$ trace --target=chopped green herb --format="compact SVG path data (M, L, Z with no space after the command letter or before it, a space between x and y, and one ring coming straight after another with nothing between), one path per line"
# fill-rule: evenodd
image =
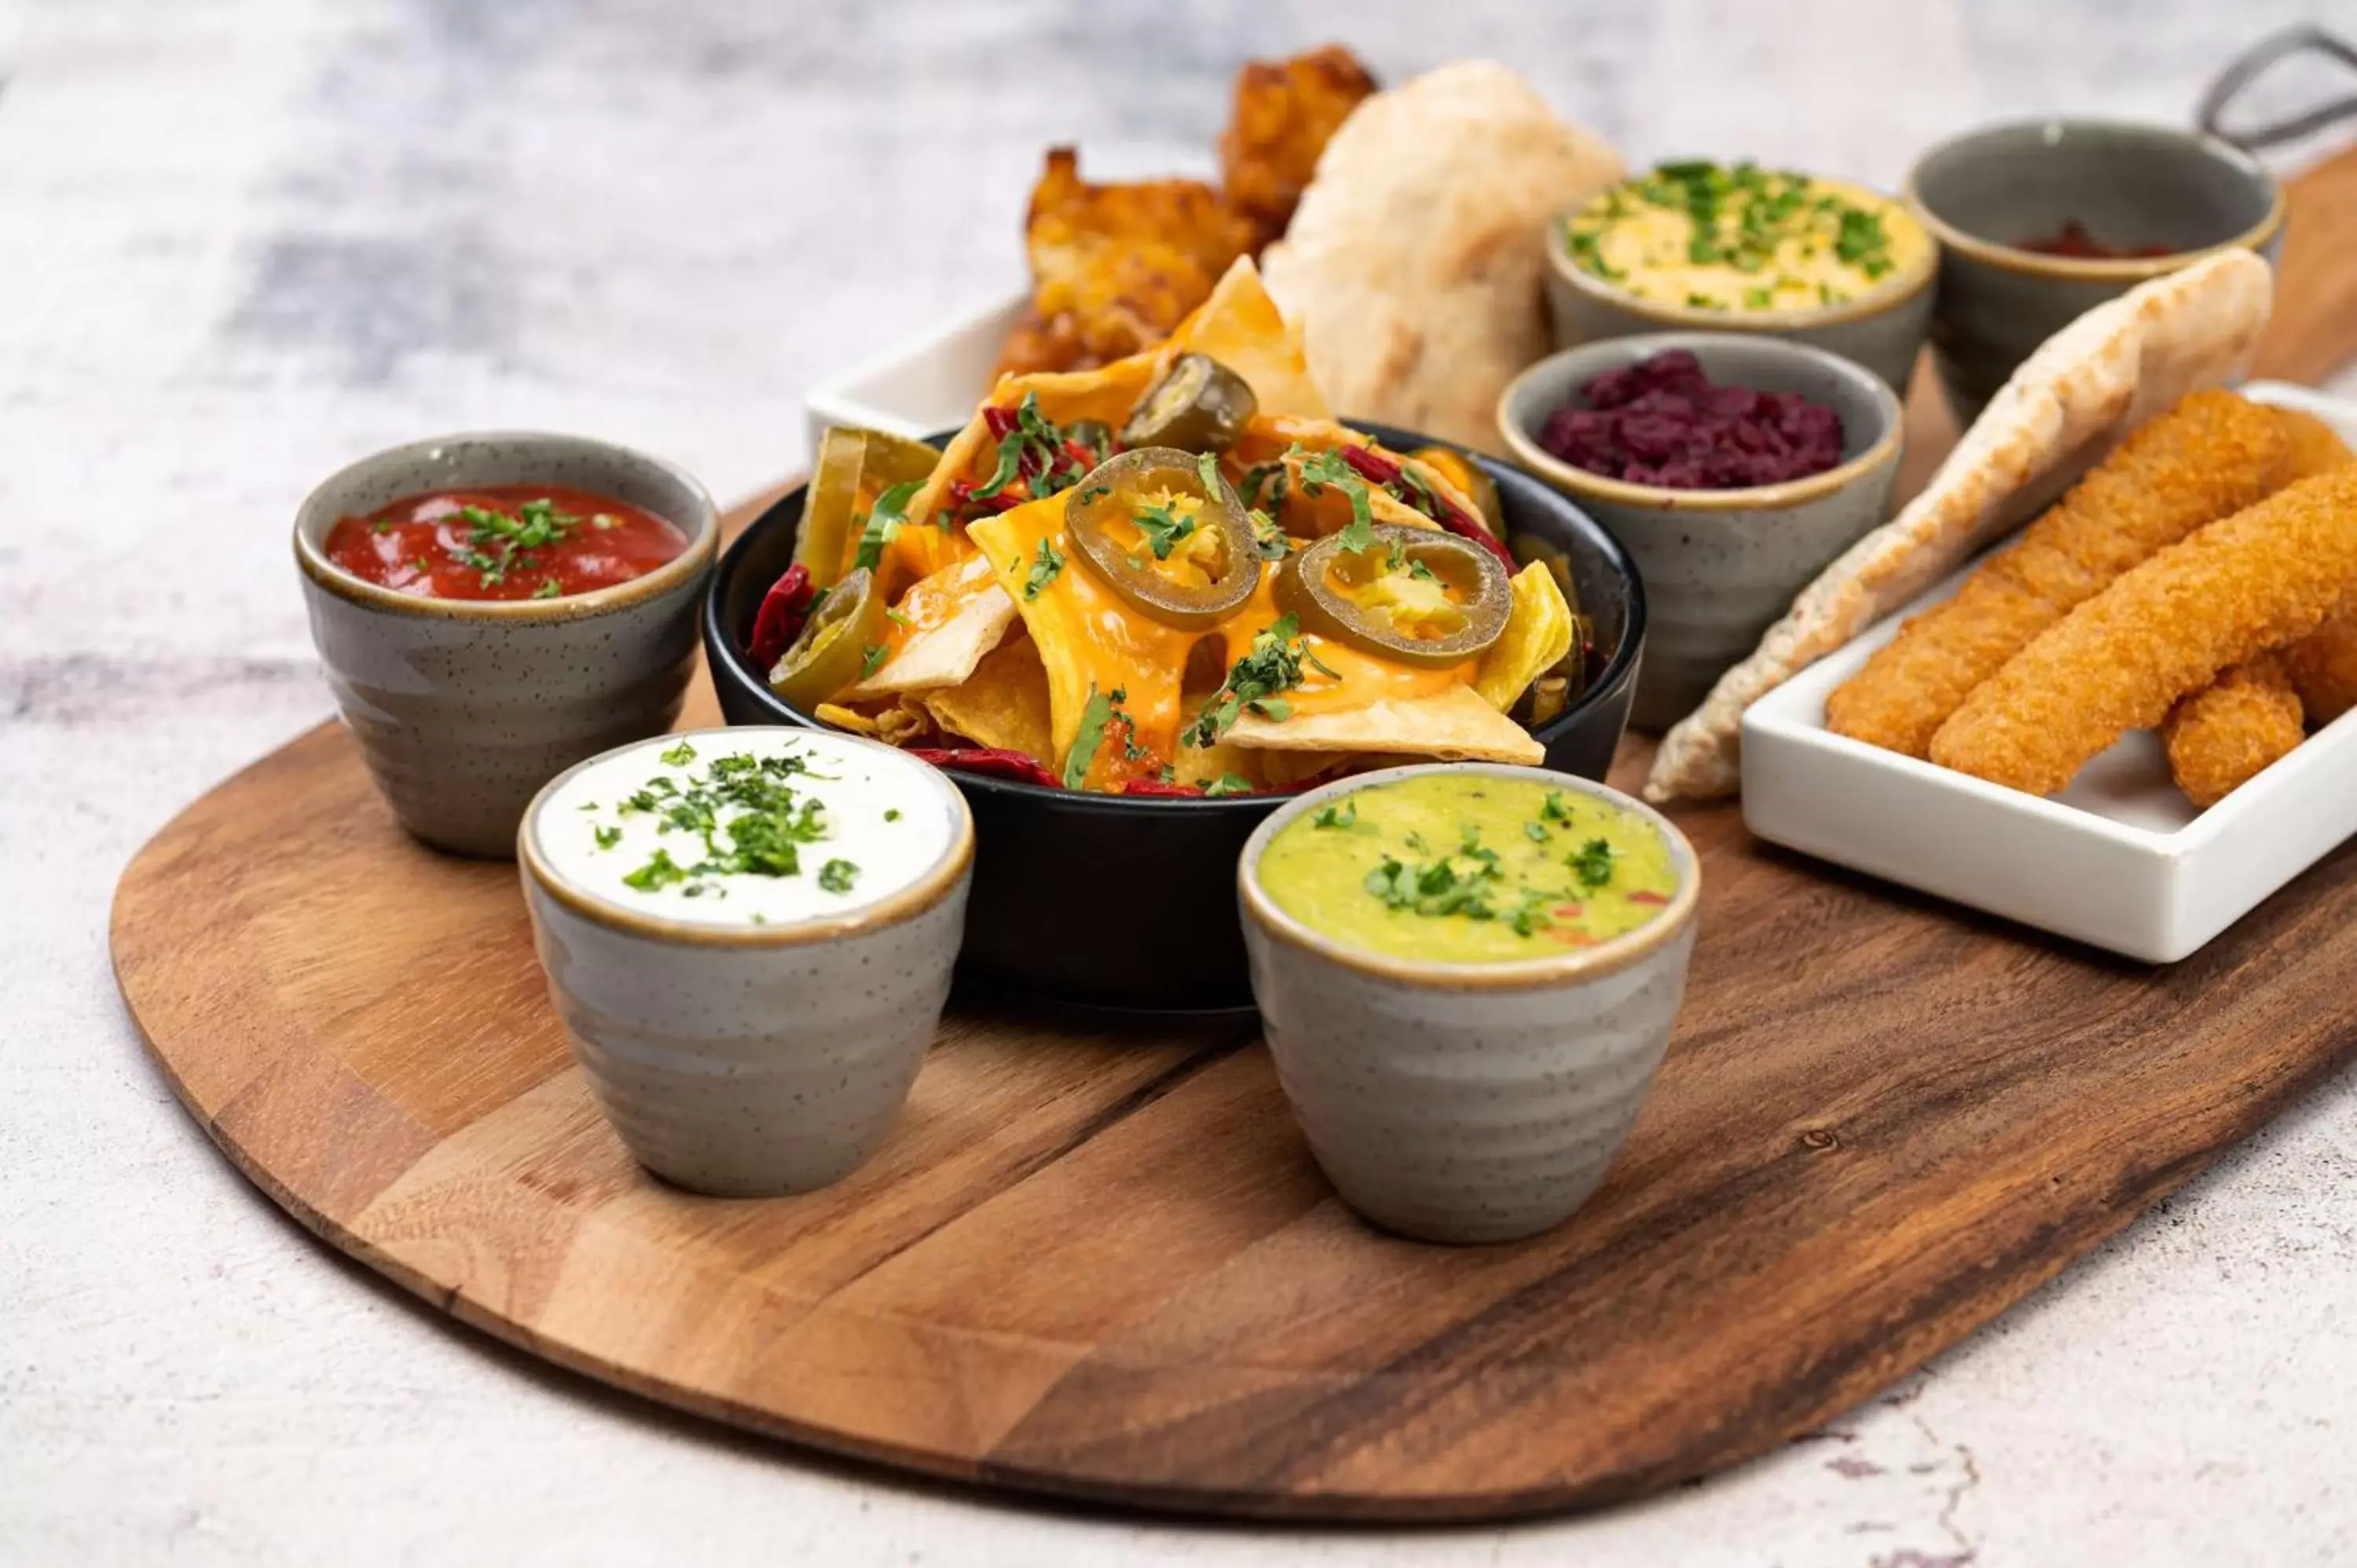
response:
M1572 812L1565 806L1561 791L1550 790L1541 809L1541 821L1569 824L1573 821Z
M1113 701L1092 688L1082 711L1074 741L1067 753L1061 777L1063 787L1070 790L1081 789L1113 716Z
M1593 889L1607 885L1613 875L1613 850L1606 840L1599 838L1587 841L1569 860L1568 864L1584 886Z
M822 888L831 893L846 894L850 892L859 869L855 864L845 859L835 858L827 861L819 872L818 881Z
M1220 690L1181 735L1197 746L1210 746L1224 735L1250 704L1265 704L1268 699L1300 683L1305 664L1332 674L1316 660L1300 636L1297 617L1287 613L1254 637L1248 651L1233 662Z
M888 646L884 644L870 644L863 647L861 671L861 676L863 680L872 675L888 655Z
M552 578L540 585L530 596L534 599L548 599L559 596L561 591L558 582Z
M619 843L622 835L622 830L618 826L599 826L593 831L597 846L601 849L610 849Z
M1550 841L1551 835L1547 829L1539 822L1532 822L1524 824L1525 836L1534 843L1544 844Z
M1354 826L1357 821L1356 800L1347 800L1340 805L1328 804L1313 816L1313 827L1324 829L1347 829Z
M884 612L888 620L905 628L912 628L914 623L905 615L897 609L888 608Z
M893 822L899 821L902 814L898 808L888 808L883 813L883 820L887 822Z
M1066 557L1053 546L1050 541L1043 537L1037 543L1034 561L1026 578L1022 595L1027 601L1033 600L1052 582L1064 567Z
M658 848L651 858L643 865L622 877L626 885L639 891L652 891L687 880L691 873L673 861L667 849Z
M683 767L695 760L697 754L690 743L683 740L658 754L659 760L670 767Z
M1168 560L1176 545L1193 534L1199 526L1195 516L1177 514L1168 504L1157 502L1140 506L1131 519L1138 528L1146 544L1157 561Z
M879 495L861 528L860 540L855 556L855 567L873 570L880 564L882 552L907 520L907 508L921 487L921 481L910 481L891 487Z
M1208 797L1216 798L1253 793L1255 788L1252 781L1232 771L1225 771L1219 779L1207 785L1204 791Z
M1295 443L1287 456L1301 456L1298 472L1304 494L1314 499L1329 487L1341 491L1349 500L1353 519L1341 532L1342 548L1354 553L1364 553L1374 545L1369 485L1351 466L1339 449L1329 449L1310 456L1299 443Z

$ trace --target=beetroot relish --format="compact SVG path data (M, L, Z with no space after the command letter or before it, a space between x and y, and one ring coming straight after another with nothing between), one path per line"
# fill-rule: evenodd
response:
M1842 457L1844 433L1839 414L1796 393L1762 392L1711 382L1691 351L1669 350L1591 379L1579 389L1582 402L1565 405L1549 415L1539 440L1548 453L1581 469L1626 482L1686 489L1724 489L1769 485L1803 478L1837 467Z

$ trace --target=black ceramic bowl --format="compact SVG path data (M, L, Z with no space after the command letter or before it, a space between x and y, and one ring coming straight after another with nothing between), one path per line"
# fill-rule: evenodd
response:
M1255 826L1286 798L1132 799L1067 791L955 772L975 819L976 857L960 978L1049 1002L1125 1012L1219 1012L1252 1005L1234 890L1236 857ZM1601 780L1621 736L1633 691L1645 620L1644 598L1633 564L1616 542L1567 499L1518 468L1480 459L1500 491L1510 533L1531 532L1566 553L1581 609L1591 618L1599 674L1568 711L1535 732L1553 769ZM805 491L794 489L755 520L724 553L707 596L703 633L720 705L731 724L818 725L774 694L743 652L761 596L790 564ZM1395 452L1425 445L1426 438L1383 425L1353 422Z

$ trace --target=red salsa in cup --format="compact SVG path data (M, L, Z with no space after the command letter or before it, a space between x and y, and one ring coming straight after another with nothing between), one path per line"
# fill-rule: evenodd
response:
M689 542L682 529L651 512L593 492L564 487L505 485L436 492L404 498L365 517L344 516L328 532L324 548L331 563L371 584L422 597L472 600L523 600L553 598L592 592L640 577L683 553Z

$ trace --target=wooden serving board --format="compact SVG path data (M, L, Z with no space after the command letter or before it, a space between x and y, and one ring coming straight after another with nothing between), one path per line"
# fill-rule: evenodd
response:
M1731 806L1676 811L1706 866L1691 989L1654 1092L1610 1180L1571 1222L1533 1242L1469 1251L1385 1238L1344 1210L1310 1160L1256 1042L1195 1030L1095 1034L956 1003L894 1137L870 1165L824 1194L762 1202L689 1197L640 1171L597 1112L544 993L512 867L443 858L403 836L374 795L349 737L330 725L271 755L189 807L139 854L119 885L111 936L121 990L153 1054L191 1112L242 1172L319 1235L467 1323L559 1364L696 1412L839 1452L990 1485L1197 1513L1336 1519L1497 1519L1625 1498L1756 1455L1854 1404L2019 1299L2287 1105L2357 1046L2357 844L2343 847L2186 963L2154 970L2071 946L1760 845ZM1920 400L1910 419L1916 483L1953 430ZM2340 363L2357 322L2341 315L2332 358L2267 361L2276 373ZM2341 275L2324 269L2281 309L2293 321ZM2309 210L2295 181L2289 294ZM1616 778L1632 785L1647 747L1632 740ZM718 720L701 681L685 722Z

